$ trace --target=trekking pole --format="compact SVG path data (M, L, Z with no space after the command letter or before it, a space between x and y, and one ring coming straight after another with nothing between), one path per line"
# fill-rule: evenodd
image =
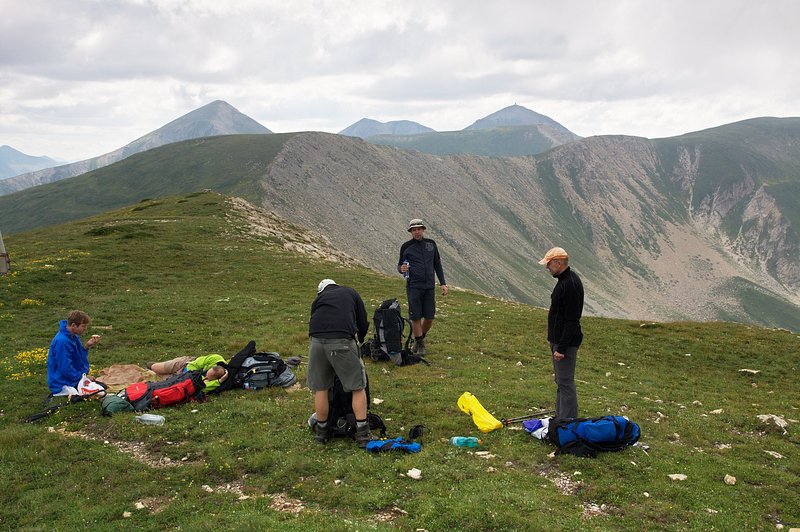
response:
M80 395L68 396L67 401L55 404L48 407L41 411L24 418L23 422L31 423L43 418L57 411L62 407L86 400L99 393L106 390L98 390L85 395ZM55 397L51 395L47 398L46 402L49 403Z
M550 416L554 414L554 410L541 410L531 414L519 417L511 418L502 418L501 422L504 426L508 426L514 423L522 422L523 421L541 417L542 416Z

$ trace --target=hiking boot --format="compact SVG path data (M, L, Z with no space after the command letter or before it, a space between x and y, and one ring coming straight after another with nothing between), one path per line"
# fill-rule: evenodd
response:
M415 339L415 343L413 353L422 356L428 355L425 346L425 341L424 337L417 339Z
M372 433L371 435L369 424L368 423L361 427L356 427L355 438L357 445L361 448L366 448L368 442L373 439Z
M330 426L327 422L323 428L318 422L314 426L314 434L316 443L321 444L325 444L330 438Z

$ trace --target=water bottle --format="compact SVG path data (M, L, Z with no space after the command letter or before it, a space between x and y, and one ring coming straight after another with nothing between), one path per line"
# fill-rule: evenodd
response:
M471 437L455 436L450 439L451 445L458 447L476 447L482 443L482 441L476 437Z
M410 270L406 270L403 274L405 280L408 280L410 276ZM407 265L409 265L410 264L408 260L406 260L408 259L404 260L402 264Z
M135 419L141 423L148 425L163 425L165 421L164 416L153 414L143 414L135 417Z
M255 385L248 381L246 381L243 386L244 389L253 391L257 389L257 388Z

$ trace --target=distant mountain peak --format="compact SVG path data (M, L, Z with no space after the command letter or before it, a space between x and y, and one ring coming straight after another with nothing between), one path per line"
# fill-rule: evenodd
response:
M478 120L468 127L464 128L466 130L487 129L499 127L518 126L527 126L546 125L559 129L566 130L565 127L554 120L546 116L514 103L513 105L509 106Z
M0 179L10 178L18 175L54 166L60 163L52 158L44 156L34 156L28 155L8 145L0 146Z
M340 135L359 137L364 139L375 136L382 135L413 135L417 134L435 132L433 129L422 125L416 122L406 120L382 122L367 118L363 118L355 123L339 132Z
M197 138L239 134L271 134L271 131L223 100L215 100L182 116L112 152L82 161L55 167L50 166L16 175L0 182L0 195L11 193L19 190L76 176L106 166L135 154L168 144Z

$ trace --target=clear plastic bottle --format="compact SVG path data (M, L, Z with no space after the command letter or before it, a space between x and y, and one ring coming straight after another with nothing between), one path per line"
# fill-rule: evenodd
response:
M482 443L482 441L476 437L471 437L455 436L450 439L451 445L459 447L476 447Z
M410 276L410 271L408 270L406 270L403 274L405 280L408 280ZM404 265L408 265L410 264L408 260L406 260L408 259L404 260L402 264Z
M253 391L257 389L257 387L251 383L249 382L245 382L243 386L244 389Z
M163 425L165 421L164 416L153 414L143 414L135 417L135 419L141 423L149 425Z

